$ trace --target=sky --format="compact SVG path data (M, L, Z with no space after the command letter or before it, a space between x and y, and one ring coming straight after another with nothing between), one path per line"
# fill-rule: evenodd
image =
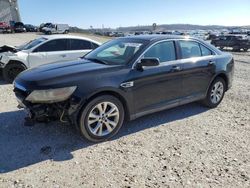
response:
M109 27L114 28L127 26L150 25L157 22L157 25L164 24L177 24L181 23L188 24L211 25L239 26L246 25L250 25L250 0L18 0L21 17L23 22L38 25L44 22L62 23L66 23L71 26L75 26L87 29L91 26L95 28Z

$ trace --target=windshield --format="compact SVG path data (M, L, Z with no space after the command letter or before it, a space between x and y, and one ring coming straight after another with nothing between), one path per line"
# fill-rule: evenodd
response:
M145 45L146 41L144 40L127 39L123 38L125 39L117 39L106 43L95 50L86 55L84 58L92 60L98 62L105 62L105 64L119 64L124 65L128 63Z
M33 40L25 44L18 47L17 46L18 50L27 50L32 48L47 40L46 38L39 38L34 40Z

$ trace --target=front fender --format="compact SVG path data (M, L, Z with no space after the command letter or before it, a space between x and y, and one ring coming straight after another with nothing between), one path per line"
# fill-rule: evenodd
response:
M87 103L96 97L102 95L112 95L116 97L123 103L126 113L127 117L130 118L130 115L134 113L133 110L133 96L131 92L123 90L120 88L116 88L108 86L107 87L103 87L93 92L89 93L86 95L82 95L82 93L77 91L76 92L74 95L78 101L77 104L78 111L76 113L78 114L80 110L82 110ZM83 99L82 96L85 96Z

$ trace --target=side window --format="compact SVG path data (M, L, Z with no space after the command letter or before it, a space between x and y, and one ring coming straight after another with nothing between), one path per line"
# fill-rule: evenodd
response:
M99 47L99 45L95 43L92 42L92 49L95 49Z
M71 48L69 49L74 50L88 50L92 49L91 42L83 40L77 39L71 39Z
M200 45L201 50L202 54L202 56L206 56L213 55L213 52L207 48L202 45Z
M167 42L162 42L155 45L148 50L144 55L144 57L149 58L159 58L160 62L162 62L171 61L176 59L175 47L173 42L171 41L165 41Z
M40 46L33 51L34 52L47 52L60 51L64 51L68 50L67 40L63 39L59 39L55 40L49 41L48 42Z
M200 48L198 43L193 41L179 41L180 46L181 50L182 56L183 59L195 57L199 57L202 56Z

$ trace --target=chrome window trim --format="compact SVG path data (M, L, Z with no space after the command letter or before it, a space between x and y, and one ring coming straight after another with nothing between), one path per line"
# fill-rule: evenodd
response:
M204 43L199 41L199 40L187 38L185 40L185 38L183 39L164 39L156 42L152 44L147 48L144 51L134 62L132 66L132 69L135 69L137 63L140 63L140 60L149 49L155 45L160 43L162 42L173 41L171 42L178 41L182 41L180 40L187 41L196 42L201 45L202 45L210 50L214 53L214 55L210 55L210 56L214 56L219 54ZM185 60L189 59L193 58L193 57L184 59L178 59L172 61ZM207 56L199 56L202 57L209 57ZM167 62L161 62L161 64L162 64ZM171 61L166 61L169 62Z
M140 63L140 60L150 48L160 43L165 42L169 42L167 41L174 42L175 39L163 39L165 40L161 40L156 42L152 44L147 48L143 51L143 52L136 60L136 62L135 60L132 66L132 69L135 69L137 63Z
M219 54L208 46L207 47L206 43L200 42L199 40L193 39L178 39L178 41L182 41L180 40L185 41L196 42L200 45L204 46L205 47L214 53L213 55L208 55L211 56L217 55ZM200 56L203 57L208 57L206 56ZM185 58L188 59L190 58ZM193 58L192 56L191 58Z

